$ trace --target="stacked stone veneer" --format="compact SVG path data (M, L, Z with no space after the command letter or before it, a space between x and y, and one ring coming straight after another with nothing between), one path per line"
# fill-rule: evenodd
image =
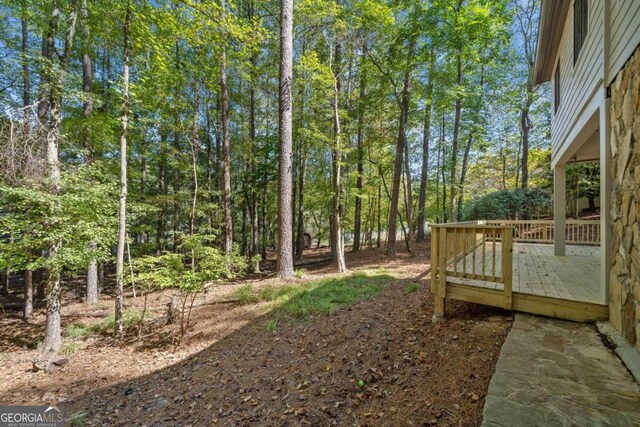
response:
M611 87L611 136L610 140L612 159L609 174L612 184L611 215L612 238L610 247L612 264L610 275L609 292L610 322L640 352L640 46L618 74Z

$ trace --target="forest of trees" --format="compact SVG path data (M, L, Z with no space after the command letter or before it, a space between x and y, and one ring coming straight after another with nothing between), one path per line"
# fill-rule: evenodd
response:
M532 87L538 12L538 0L236 0L0 0L0 261L5 289L11 275L24 275L26 319L31 316L34 293L47 300L47 323L43 350L57 350L61 343L60 310L61 280L73 274L86 275L86 304L98 303L103 272L116 271L116 335L121 333L123 289L135 281L140 288L179 287L186 299L206 282L230 277L246 270L259 271L268 251L276 250L279 277L292 277L311 235L313 245L328 244L337 270L346 271L344 251L385 247L388 256L427 238L429 222L460 221L470 216L470 200L498 190L549 189L549 106L544 87Z

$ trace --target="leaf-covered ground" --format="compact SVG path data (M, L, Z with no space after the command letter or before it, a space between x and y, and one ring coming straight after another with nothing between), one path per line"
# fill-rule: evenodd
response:
M324 250L312 250L307 258L304 278L283 284L272 278L252 278L219 287L198 299L192 317L192 326L182 344L176 344L177 325L164 325L164 311L168 293L154 294L150 299L152 316L139 342L133 329L129 340L119 344L95 332L86 335L68 328L76 347L67 366L52 374L29 372L35 352L28 343L41 329L42 316L28 326L9 315L1 321L0 401L6 404L62 403L68 415L79 414L79 424L94 425L419 425L479 425L486 391L502 344L511 324L509 313L471 304L449 303L448 318L437 324L431 324L432 304L428 278L428 248L421 246L415 258L401 252L397 259L386 258L380 249L348 255L348 264L351 270L363 272L357 280L331 273ZM112 308L109 300L90 314L82 304L74 303L64 308L64 324L99 324ZM340 284L351 283L356 290L335 293ZM323 301L319 310L309 309L317 300Z

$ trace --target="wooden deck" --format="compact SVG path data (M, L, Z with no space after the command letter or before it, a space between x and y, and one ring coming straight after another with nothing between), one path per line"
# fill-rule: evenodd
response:
M600 248L591 246L566 246L566 256L559 257L554 255L553 244L513 243L513 292L557 298L566 300L599 304L604 304L602 291L600 287ZM457 270L462 271L482 271L482 246L477 246L475 256L467 256L458 261ZM503 289L503 283L490 282L453 277L448 280L453 283L499 290ZM502 264L500 242L496 242L495 275L502 276L501 268ZM493 260L489 257L485 257L485 271L491 271L493 267ZM472 265L475 261L475 270ZM484 248L486 253L489 248Z
M567 246L566 256L555 256L552 245L538 242L534 243L518 241L513 235L520 233L521 224L489 224L479 221L473 222L432 225L431 236L431 289L434 296L434 321L444 316L446 300L458 300L499 307L505 309L582 322L608 319L609 312L600 278L600 246ZM576 233L580 239L590 234ZM531 230L532 225L524 224ZM590 239L585 244L593 244Z

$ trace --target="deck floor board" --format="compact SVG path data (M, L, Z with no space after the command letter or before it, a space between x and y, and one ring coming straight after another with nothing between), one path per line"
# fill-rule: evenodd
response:
M599 247L566 245L566 256L555 256L553 245L546 244L514 243L513 254L513 292L552 297L574 301L587 302L599 304L603 303L600 288L600 251ZM458 278L451 278L452 282L501 290L502 284ZM473 255L469 254L465 258L458 261L457 270L462 273L466 265L466 272L472 272ZM476 248L475 264L475 270L480 274L482 270L482 245ZM496 275L501 275L501 259L500 242L496 246L496 258L495 263ZM492 256L486 256L485 263L486 272L490 272L492 268ZM487 255L490 253L492 243L486 242Z

